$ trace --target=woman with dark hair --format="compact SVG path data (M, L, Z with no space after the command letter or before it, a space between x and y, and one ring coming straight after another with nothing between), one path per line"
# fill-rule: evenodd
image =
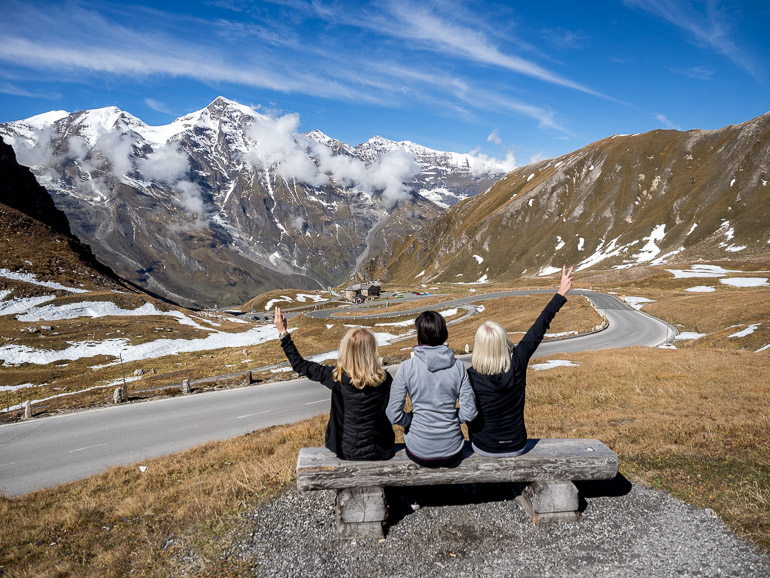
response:
M468 371L478 408L478 416L467 426L475 453L490 457L516 457L526 450L527 434L524 419L524 413L527 365L543 338L557 312L567 301L565 297L572 284L572 267L569 271L563 266L559 289L517 346L514 347L506 331L499 323L488 321L481 325L476 333L471 367Z
M414 356L402 363L392 384L387 414L391 422L404 427L404 438L408 457L420 465L431 467L453 466L459 461L464 443L464 437L459 423L471 421L476 415L475 399L464 367L445 343L448 335L445 319L436 311L427 311L420 314L415 321L417 332L418 344L414 349ZM408 414L404 409L407 393L411 401L412 411Z
M347 460L381 460L392 458L395 435L386 414L392 378L381 366L376 339L370 330L361 327L350 329L342 339L336 368L305 360L298 352L287 329L287 322L280 309L276 307L274 323L281 340L281 346L294 371L322 384L331 390L331 409L325 437L325 446L340 458Z

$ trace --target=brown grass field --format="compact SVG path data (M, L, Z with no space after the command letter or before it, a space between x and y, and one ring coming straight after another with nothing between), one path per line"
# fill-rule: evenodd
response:
M593 274L590 284L603 290L656 300L643 309L668 320L683 330L708 334L699 340L675 342L678 349L633 348L567 355L580 366L530 372L526 418L530 437L590 437L600 439L620 455L622 473L634 482L665 490L694 506L714 509L731 528L770 554L770 349L754 353L770 342L770 290L726 287L711 279L674 279L662 269L650 268L645 274L621 272L615 277ZM257 507L293 483L298 448L322 444L325 416L296 424L276 427L146 462L148 470L143 474L135 467L119 467L88 479L10 499L0 497L0 574L15 576L114 576L135 573L156 576L174 575L186 570L202 575L244 575L254 570L219 558L242 512ZM485 311L468 322L450 326L450 346L461 352L482 319L497 319L510 331L525 331L548 300L549 296L532 296L485 304ZM130 384L134 390L152 383L245 365L242 349L175 356L142 364L145 369L156 368L156 374ZM328 343L337 343L346 329L338 321L314 320L301 315L290 322L297 327L296 342L304 355L329 349ZM596 322L595 312L581 299L572 298L556 318L549 332L590 329ZM281 358L275 341L249 348L247 359L274 362ZM381 348L385 359L407 356L408 341ZM695 294L683 290L696 285L714 285L715 293ZM758 323L754 332L744 337L728 337L735 332Z
M669 491L681 499L701 507L713 508L732 528L770 553L770 416L768 410L770 355L720 349L630 349L569 355L580 366L530 373L527 412L528 433L533 437L596 437L620 454L622 473L632 480ZM238 575L249 571L217 558L227 541L228 530L236 526L238 512L258 506L292 483L298 448L322 443L325 420L323 416L297 424L271 428L227 441L208 444L183 453L145 462L149 469L143 474L135 467L118 467L89 479L11 499L0 498L0 564L9 576L113 576L133 572L159 576L178 573L179 554L193 549L210 574Z
M129 397L133 401L178 393L178 389L161 389L187 380L211 379L208 383L195 386L198 390L243 385L243 378L213 379L217 376L242 372L285 362L283 355L275 340L254 346L185 353L123 364L123 368L109 355L42 365L0 366L0 378L4 384L13 385L25 383L45 384L38 387L0 392L0 409L21 404L28 399L35 400L62 394L72 394L33 404L33 414L37 416L111 403L112 393L125 372ZM180 325L175 318L154 316L83 318L54 322L21 323L10 315L0 318L0 337L6 336L18 344L54 349L66 347L68 341L87 339L127 338L133 345L160 338L189 339L202 336L206 333L188 325ZM481 321L494 317L512 331L525 331L538 314L530 308L543 307L548 298L540 295L539 300L529 297L513 297L485 304L487 311L451 328L450 344L460 353ZM297 343L303 355L309 356L328 351L338 343L348 329L345 324L363 325L395 335L407 334L409 327L374 327L375 321L338 319L322 320L302 314L290 319L290 325L297 328ZM588 331L601 320L583 298L571 299L554 323L553 332L565 331L569 321L571 330ZM233 332L244 331L254 325L228 322L224 315L185 312L204 327L210 322L219 323L218 328ZM95 301L113 300L126 310L142 305L142 299L137 295L85 294L79 298ZM402 350L413 343L407 340L383 348L382 353L390 364L404 358L409 354ZM56 336L42 332L31 334L20 332L27 326L55 325ZM264 372L253 374L256 381L288 379L291 374ZM20 419L22 410L0 414L0 422ZM394 312L393 318L377 319L376 324L411 319ZM72 301L73 295L56 298L53 304ZM145 371L140 380L132 380L135 370ZM110 363L108 367L92 369L94 365ZM450 321L463 315L461 309ZM92 388L106 384L112 386Z

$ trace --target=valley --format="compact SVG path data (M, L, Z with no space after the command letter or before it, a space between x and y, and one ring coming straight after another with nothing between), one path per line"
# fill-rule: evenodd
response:
M282 176L280 162L264 173L240 167L239 186L180 211L180 198L167 195L190 189L184 182L194 171L171 185L140 180L160 153L156 142L129 159L136 171L116 178L113 167L100 163L98 148L71 160L65 174L100 174L112 195L90 197L36 165L36 177L48 187L65 218L54 208L43 187L28 179L0 192L0 512L28 532L40 533L27 516L39 499L53 510L84 511L77 495L87 487L95 509L88 515L132 542L188 533L219 552L223 544L210 532L212 522L233 529L233 498L241 504L262 503L291 483L297 446L318 444L329 395L323 388L295 378L276 343L271 317L275 305L290 314L290 327L304 356L332 364L339 341L351 325L368 326L376 334L384 362L392 366L407 358L414 343L413 320L421 306L440 310L449 323L450 345L458 356L471 351L477 325L489 319L503 323L514 342L521 337L556 287L556 266L564 261L578 264L574 289L531 365L528 416L536 436L600 437L621 455L624 475L716 510L735 530L767 549L767 375L770 374L770 257L768 255L764 146L738 146L751 135L766 143L766 116L736 127L689 134L645 134L604 140L565 158L514 169L494 184L475 180L477 189L439 197L428 193L426 181L394 189L406 195L389 205L386 183L367 196L355 184L333 190ZM681 146L706 165L691 168L687 177L705 188L682 186L683 181L656 182L651 149L678 151L667 162L681 154ZM318 134L306 135L334 151L361 155L373 167L384 155L406 149L418 159L419 148L374 138L368 154ZM344 302L344 288L357 280L381 279L386 292L379 300L356 307ZM223 116L215 126L209 120L236 107L222 100L180 122L227 137ZM77 516L63 525L103 561L122 548L102 549ZM22 545L0 528L3 539L18 553L48 569L51 558ZM191 483L217 489L194 507L178 495L192 491ZM153 546L142 554L165 573L174 561ZM102 114L146 134L149 128L113 111ZM125 384L129 403L113 405L113 391ZM243 452L261 452L258 460L232 468ZM314 229L307 207L317 206L323 224ZM243 218L225 210L239 197ZM160 509L163 529L145 523ZM118 501L121 520L101 500ZM724 177L725 154L737 176ZM182 380L191 380L192 396L181 393ZM623 162L640 172L628 180ZM143 530L119 521L142 519ZM128 484L131 488L124 499L115 488ZM112 568L125 567L117 558L104 563ZM195 474L179 464L192 458ZM720 487L720 479L733 479L731 487ZM29 401L32 419L22 419Z

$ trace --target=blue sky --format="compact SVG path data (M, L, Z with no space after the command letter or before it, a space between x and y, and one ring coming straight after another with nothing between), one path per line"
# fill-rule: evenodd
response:
M662 128L715 128L748 120L770 110L770 1L616 0L535 2L427 1L380 0L373 2L282 0L263 2L224 0L173 2L55 2L4 0L0 6L0 123L56 109L71 111L115 105L151 124L163 124L205 106L220 94L274 116L297 112L303 132L316 128L353 146L376 134L395 140L411 140L435 149L482 153L500 158L513 154L519 165L564 154L612 134L642 132Z

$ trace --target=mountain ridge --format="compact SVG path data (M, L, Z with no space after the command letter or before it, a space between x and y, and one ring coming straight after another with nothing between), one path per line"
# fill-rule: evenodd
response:
M767 259L770 252L768 201L770 197L770 113L745 122L713 130L672 131L661 130L635 135L613 135L568 154L515 169L485 193L458 203L425 228L368 264L367 271L384 279L468 282L532 277L556 272L562 263L575 263L578 270L601 267L618 268L710 259Z
M375 139L379 149L365 143L352 147L316 131L299 133L297 115L272 118L220 96L204 109L179 117L167 125L151 126L114 106L70 113L53 112L0 126L0 135L11 141L21 159L32 168L39 182L50 191L57 206L67 214L73 231L125 279L188 306L204 306L242 302L267 289L285 286L315 288L335 285L349 277L370 254L376 254L438 214L442 207L488 188L503 173L485 170L484 160L443 166L452 155L421 147L418 159L396 142Z

